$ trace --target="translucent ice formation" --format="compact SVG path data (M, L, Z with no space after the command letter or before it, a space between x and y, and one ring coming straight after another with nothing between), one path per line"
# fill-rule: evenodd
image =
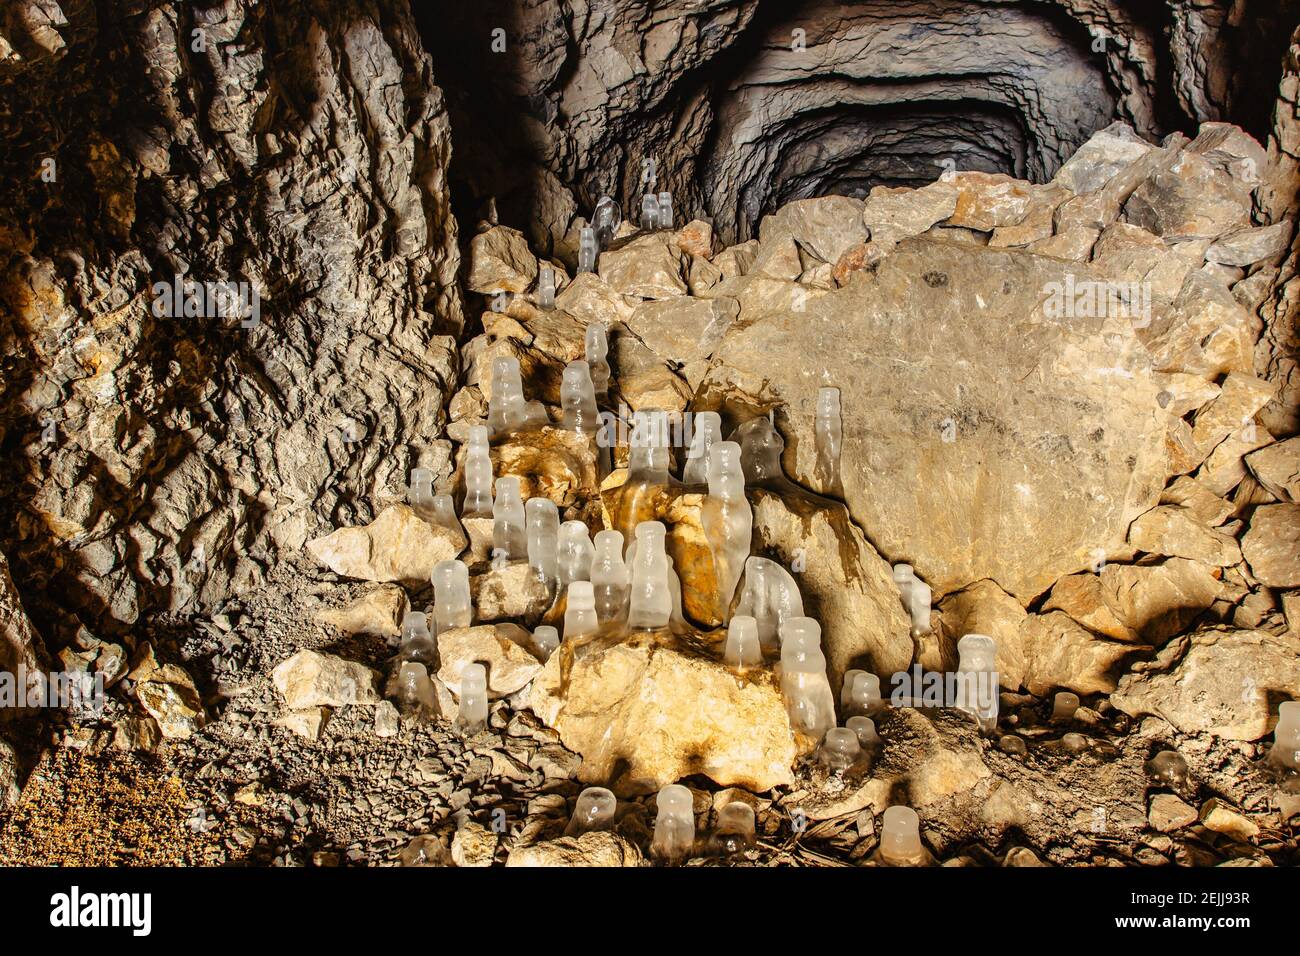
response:
M841 707L844 713L871 716L879 713L884 708L878 675L862 671L849 671L845 676L841 697Z
M989 731L996 725L999 703L999 683L996 660L997 648L993 638L979 634L967 634L958 641L957 648L959 656L956 689L956 707L969 713L976 718L982 730Z
M930 618L932 590L925 582L915 576L912 566L908 564L898 564L893 566L894 580L900 591L900 597L912 620L912 631L914 635L928 634L930 630Z
M554 268L544 265L539 266L537 288L538 302L541 308L549 310L554 308L556 288Z
M752 616L738 615L731 618L724 650L724 661L728 667L741 673L762 664L762 648L759 640L757 622Z
M432 515L431 520L434 525L453 529L457 529L461 527L455 513L454 502L452 496L448 494L443 494L432 497Z
M840 490L840 460L842 445L842 429L839 388L824 387L819 389L816 406L815 423L816 471L823 491L833 494Z
M660 191L657 196L657 220L658 228L665 229L672 229L674 224L674 217L671 191Z
M648 231L656 230L659 226L659 213L657 196L652 193L643 196L641 208L641 229Z
M816 760L832 772L849 768L863 756L861 744L856 733L847 727L832 727L826 733L816 753Z
M680 863L692 853L695 836L695 826L692 794L687 787L671 783L660 790L657 797L657 814L651 850L653 856L670 865Z
M688 459L683 470L683 482L690 484L702 484L707 481L708 451L715 443L721 441L721 419L717 412L700 412L694 416L691 442L688 452Z
M493 537L494 557L501 557L507 560L519 560L527 557L527 535L525 525L525 507L521 497L520 478L513 476L504 476L496 480L496 496L492 512L494 520Z
M523 389L520 368L518 359L511 356L497 356L492 361L491 369L492 381L492 391L488 408L487 425L493 435L500 435L524 424L529 415Z
M739 426L729 438L740 444L742 449L742 464L747 484L756 485L782 486L787 480L779 462L784 446L784 440L767 417L757 417Z
M566 609L564 617L564 639L569 640L575 637L596 632L599 626L592 584L588 581L575 581L568 585L567 594Z
M702 506L701 523L713 556L718 602L726 615L750 550L752 531L752 513L745 491L744 477L740 464L740 446L732 441L716 442L709 451L708 472L709 493Z
M431 574L431 580L434 590L434 613L436 634L450 628L471 626L473 613L469 585L468 567L461 560L446 560L436 564Z
M766 652L775 653L779 646L780 627L787 619L803 616L802 601L793 577L775 561L752 555L745 562L744 586L735 614L750 616L756 619L760 643Z
M879 737L873 720L864 716L857 716L847 719L845 726L856 734L860 745L864 751L870 751L879 744Z
M562 378L560 397L563 414L562 424L565 429L593 434L600 426L596 395L590 365L585 361L574 361L565 366Z
M529 564L548 585L553 587L558 579L558 556L559 522L558 508L554 502L546 498L534 497L525 503L525 517L527 529L527 551Z
M1053 710L1051 717L1052 722L1067 722L1072 720L1080 705L1079 697L1075 694L1070 692L1059 692L1055 695Z
M814 619L806 617L794 617L786 620L781 627L781 688L792 728L819 740L835 725L834 699L826 673L826 661L820 647L820 627Z
M728 856L737 854L753 848L756 844L755 812L751 805L736 800L723 806L718 812L718 823L708 842L708 851L711 856Z
M437 650L428 626L426 613L421 612L407 611L403 618L401 626L401 642L397 656L398 661L410 661L432 666L437 661Z
M1088 738L1082 734L1075 732L1063 734L1061 741L1062 748L1071 753L1081 753L1089 748L1089 743Z
M595 272L598 254L600 250L595 229L588 227L581 227L579 235L578 272Z
M629 593L629 573L623 557L623 536L619 531L605 530L597 533L594 540L594 555L591 565L590 579L593 586L595 607L599 621L603 624L617 620L623 616Z
M1190 771L1186 760L1179 753L1169 750L1159 752L1144 766L1151 779L1158 784L1179 791L1187 790L1190 782Z
M878 850L880 861L890 866L909 866L924 865L928 855L919 837L919 818L915 810L904 806L891 806L883 814L881 842Z
M465 736L470 736L485 729L488 716L487 679L485 666L480 663L472 662L464 665L461 672L461 679L458 714L454 727L457 732Z
M433 474L430 470L423 468L413 468L410 472L409 483L407 493L407 503L419 514L427 520L432 520L434 505Z
M605 787L586 787L578 796L572 816L564 832L565 837L575 837L587 832L610 829L613 825L617 806L617 801L613 792Z
M1279 704L1279 719L1274 732L1274 743L1269 752L1269 758L1273 763L1291 770L1300 770L1300 702L1288 701Z
M592 221L599 249L604 251L612 241L622 218L621 208L615 200L605 195L598 202L593 213Z
M667 441L668 426L665 413L658 410L644 410L634 413L629 449L628 466L628 482L636 481L660 484L667 482L668 478L669 451Z
M633 629L655 629L667 627L673 610L673 598L670 590L668 561L665 549L666 529L662 523L655 521L644 521L635 526L636 550L630 568L630 595L628 625Z
M544 660L549 658L550 654L559 646L560 640L559 632L554 626L540 625L533 632L532 636L534 645L541 654Z
M585 358L590 370L595 396L598 401L605 401L608 397L608 390L611 371L607 360L608 346L606 328L601 322L588 324L585 334Z
M424 717L432 715L436 708L435 690L424 663L415 661L406 661L401 663L388 688L388 695L403 715Z
M558 584L565 586L574 581L589 581L595 552L586 523L576 520L570 520L560 525L558 547Z
M489 432L487 426L471 426L464 471L465 497L461 514L465 517L489 516L493 513L492 489L493 471L489 448Z

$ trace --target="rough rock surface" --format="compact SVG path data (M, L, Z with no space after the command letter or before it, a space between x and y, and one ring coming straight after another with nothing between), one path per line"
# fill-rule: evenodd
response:
M373 704L379 700L376 690L378 675L365 665L314 651L302 650L277 666L272 673L272 681L290 709L297 710L320 707L340 707L355 704Z
M1063 574L1088 566L1091 551L1121 545L1129 522L1156 501L1164 475L1163 425L1149 359L1129 323L1047 317L1043 310L1044 286L1081 272L1059 260L915 238L901 243L872 278L810 302L804 316L773 315L729 333L703 387L745 399L757 407L783 402L790 415L786 470L805 481L814 473L813 410L819 383L833 383L853 399L843 405L844 444L842 478L849 509L870 540L892 561L907 560L939 595L988 576L1027 601ZM798 363L773 363L770 356L791 349L802 357Z
M792 733L782 697L770 669L740 680L720 663L720 649L682 644L657 632L642 632L618 643L601 638L583 643L564 642L535 679L529 707L559 734L565 746L582 755L578 776L584 783L606 785L619 794L646 793L695 773L710 777L718 784L762 791L791 782L794 758L815 743ZM708 706L667 706L680 701L708 701Z
M378 582L399 582L416 586L427 583L435 563L457 557L468 544L462 530L431 524L406 505L396 504L386 507L373 522L363 527L343 528L307 542L307 549L322 565L343 576Z
M1130 715L1155 714L1185 733L1203 732L1235 740L1257 740L1269 732L1276 721L1276 700L1289 698L1300 679L1300 641L1293 635L1275 635L1262 631L1218 627L1204 629L1170 642L1149 664L1138 664L1121 681L1110 702Z

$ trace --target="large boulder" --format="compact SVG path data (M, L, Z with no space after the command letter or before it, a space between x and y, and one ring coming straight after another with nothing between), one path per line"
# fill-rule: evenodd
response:
M1185 734L1206 733L1235 740L1258 740L1271 731L1277 719L1277 701L1292 698L1300 684L1300 637L1294 634L1275 635L1262 631L1212 627L1173 640L1149 663L1135 665L1111 697L1111 703L1131 716L1152 715L1161 717Z
M342 576L377 582L399 582L414 586L426 585L435 563L454 558L464 550L468 542L461 529L430 524L405 503L387 506L368 526L342 528L307 542L307 549L320 564Z
M849 510L870 541L891 561L908 561L939 595L989 577L1026 602L1062 576L1089 566L1096 551L1120 549L1131 520L1156 503L1165 477L1165 419L1147 354L1127 321L1059 316L1046 307L1055 283L1096 279L1088 268L1029 254L925 239L908 239L882 263L877 273L808 302L806 314L775 313L730 330L701 389L751 409L784 403L789 413L785 469L797 479L815 487L814 409L819 385L837 385L844 397L841 477ZM773 362L773 355L797 356L797 361Z
M775 674L767 667L740 679L720 662L720 648L658 632L641 632L622 640L602 638L563 643L534 680L529 705L540 718L559 733L563 745L583 756L578 775L582 783L606 785L619 794L648 793L693 774L704 774L723 786L739 786L757 792L792 783L792 765L801 751L811 749L815 742L793 733Z

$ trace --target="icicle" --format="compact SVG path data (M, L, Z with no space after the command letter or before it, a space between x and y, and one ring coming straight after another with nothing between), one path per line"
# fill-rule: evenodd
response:
M598 202L594 211L592 221L599 250L604 250L608 248L622 219L621 208L617 202L610 197L604 196Z
M407 611L403 618L401 626L401 641L396 660L416 662L431 666L437 662L437 649L429 629L426 614L422 612Z
M505 476L496 480L496 497L493 507L494 526L493 535L493 557L508 560L518 560L527 558L527 539L525 527L525 512L520 490L520 478L513 476Z
M534 630L532 635L533 643L543 660L547 660L559 645L560 641L558 630L553 626L541 625Z
M597 401L602 402L607 400L611 372L607 361L608 347L606 328L602 323L597 322L587 325L585 336L585 358L590 370L594 390Z
M433 474L430 470L423 468L413 468L410 472L409 483L407 494L407 503L423 518L430 520L433 514L434 507Z
M817 761L831 771L846 770L863 757L862 748L856 733L847 727L833 727L827 731L816 755Z
M718 812L718 824L710 838L708 846L710 855L719 856L730 856L742 853L756 847L755 813L752 807L740 800L734 800L721 808Z
M537 288L539 306L543 309L550 310L555 307L556 281L554 269L546 264L539 267Z
M521 427L528 420L529 412L524 395L518 358L508 356L499 356L493 359L491 367L492 381L492 392L489 401L487 424L493 436L498 436L508 431Z
M643 196L641 208L641 229L647 231L653 231L659 228L659 218L658 201L655 194L651 193Z
M919 818L914 809L902 806L891 806L884 812L883 817L881 841L878 851L881 862L893 866L914 866L923 865L927 862L928 854L920 840L919 831Z
M1273 763L1291 770L1300 770L1300 701L1286 701L1279 705L1279 719L1274 732L1274 743L1269 752L1269 759Z

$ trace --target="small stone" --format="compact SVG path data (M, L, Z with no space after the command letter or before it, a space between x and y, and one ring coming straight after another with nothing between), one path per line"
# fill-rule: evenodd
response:
M337 628L345 634L365 634L386 637L398 637L401 631L400 623L409 605L404 589L396 585L386 585L371 589L339 608L320 609L315 616L318 621Z
M332 714L331 708L325 707L307 707L307 708L288 711L275 719L275 725L291 731L309 740L315 741L319 739Z
M1254 577L1267 586L1278 588L1292 588L1300 586L1300 504L1285 503L1258 506L1251 517L1248 530L1242 540L1241 549Z
M380 698L376 691L379 674L364 665L331 655L304 649L284 661L272 671L272 683L284 697L289 708L293 710L377 703Z
M1292 229L1290 221L1284 220L1272 225L1252 228L1233 233L1220 239L1210 246L1206 253L1206 261L1213 263L1245 267L1283 255L1288 250Z
M663 299L686 294L688 289L683 277L685 254L677 245L671 235L653 233L639 236L626 243L605 251L598 257L598 275L616 292L645 299Z
M551 604L551 593L545 581L534 568L525 563L511 563L471 577L470 583L477 620L484 622L493 622L515 618L537 620Z
M378 582L401 582L416 587L427 585L432 567L440 561L453 559L464 550L467 542L462 530L430 524L406 504L394 504L383 509L374 522L366 526L342 528L307 542L306 548L322 565L343 576Z
M114 726L113 745L117 750L134 751L152 752L163 738L157 722L151 717L138 718L128 717L121 720Z
M446 629L436 637L440 664L437 674L439 680L459 698L461 676L464 666L476 662L485 664L487 669L489 699L499 699L511 695L528 685L542 668L542 662L528 649L531 643L529 633L521 627L507 623Z
M467 821L456 830L451 843L451 858L456 867L490 867L494 860L498 839L496 834L476 822Z
M381 738L387 738L395 736L399 731L400 723L398 711L392 702L385 700L376 705L374 717L374 729L377 736Z
M1225 835L1242 842L1248 841L1259 835L1260 829L1254 822L1218 798L1212 798L1203 805L1200 814L1200 821L1206 828Z
M506 226L495 226L473 237L470 244L470 267L467 285L472 291L484 294L500 292L522 293L528 289L537 275L538 263L522 233Z
M586 832L576 837L565 837L512 848L507 858L506 867L636 867L644 864L644 855L634 843L616 832L603 830Z
M1167 833L1192 824L1198 819L1197 811L1174 794L1157 794L1152 797L1148 813L1148 821L1153 828L1163 833Z

